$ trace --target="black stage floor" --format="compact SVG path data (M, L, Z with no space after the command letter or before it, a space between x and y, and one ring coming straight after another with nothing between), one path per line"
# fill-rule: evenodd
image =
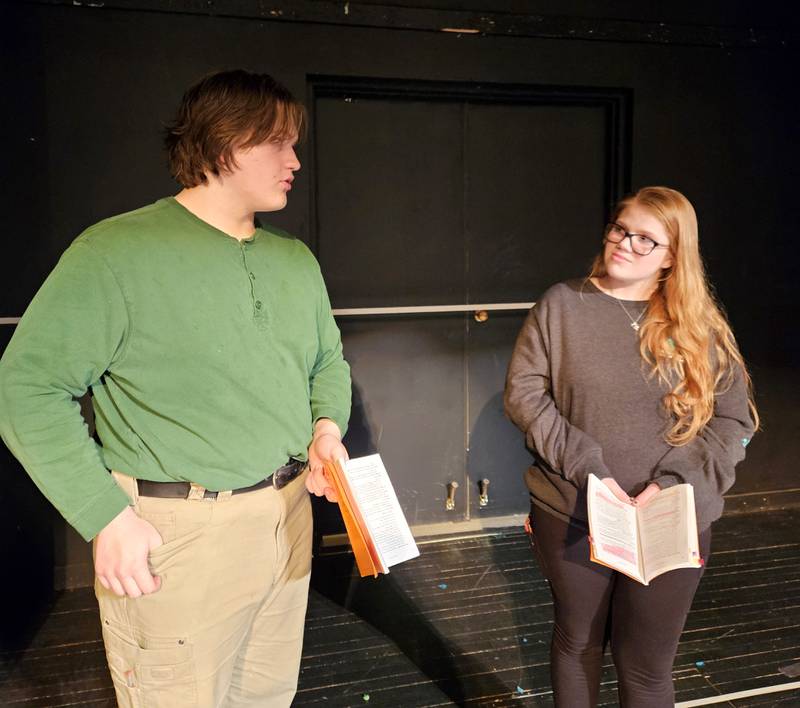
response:
M497 534L420 543L421 557L376 580L354 580L351 557L345 553L320 554L315 561L297 706L551 706L547 659L551 620L550 595L533 562L523 532L512 529ZM800 676L785 668L800 663L800 509L724 517L715 527L712 559L697 595L679 648L674 671L677 705L744 691L756 694L713 703L724 706L800 706ZM95 602L90 589L62 592L53 602L26 647L0 653L0 705L17 707L114 706L113 694L105 665ZM603 678L602 705L616 705L615 673L609 662ZM796 688L767 693L763 690L792 684Z

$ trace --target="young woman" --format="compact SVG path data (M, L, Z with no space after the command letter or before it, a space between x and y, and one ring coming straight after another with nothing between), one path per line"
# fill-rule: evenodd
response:
M664 187L647 187L621 201L606 228L602 248L587 279L564 282L549 288L529 314L517 340L508 373L505 400L507 414L524 433L535 460L525 476L532 500L530 520L536 557L554 595L555 623L551 649L551 671L556 707L586 708L597 704L604 644L610 638L622 706L652 708L674 706L671 672L678 641L703 569L678 569L659 576L647 586L589 560L586 496L587 476L593 472L625 503L644 505L663 489L683 482L693 484L702 559L708 560L712 522L722 514L724 492L733 484L735 467L759 422L752 400L749 377L728 323L710 293L699 254L696 217L693 207L681 193Z

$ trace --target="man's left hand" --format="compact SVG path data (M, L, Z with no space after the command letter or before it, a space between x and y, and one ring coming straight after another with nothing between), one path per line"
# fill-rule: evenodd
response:
M320 419L316 424L313 438L308 450L308 463L310 472L306 479L306 486L309 492L317 496L325 496L328 501L334 502L338 501L335 489L325 473L324 466L325 462L334 462L340 458L349 459L348 453L341 441L341 436L338 426L332 421L328 419Z

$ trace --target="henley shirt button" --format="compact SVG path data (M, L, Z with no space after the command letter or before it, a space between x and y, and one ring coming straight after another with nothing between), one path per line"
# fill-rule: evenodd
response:
M255 277L254 273L250 272L249 275L252 280L255 280L256 275Z
M259 300L258 299L255 303L256 310L257 309L261 309L262 305L262 302Z

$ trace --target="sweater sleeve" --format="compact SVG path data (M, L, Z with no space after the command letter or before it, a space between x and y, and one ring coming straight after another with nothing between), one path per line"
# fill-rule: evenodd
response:
M611 475L603 460L602 448L594 439L572 424L558 409L552 394L551 375L554 365L550 360L547 334L540 317L542 304L538 304L530 311L518 336L507 373L505 393L505 408L507 416L525 433L527 446L546 462L550 467L580 488L585 486L589 474L593 473L601 479Z
M723 495L735 482L735 466L744 459L746 447L754 433L754 424L749 412L747 388L740 368L736 373L730 389L716 395L714 414L701 433L686 445L671 447L658 462L652 474L652 480L663 488L682 483L691 483L698 502Z
M318 319L318 350L314 366L310 375L311 409L314 423L321 418L329 418L335 422L344 437L349 422L351 403L351 386L350 369L348 363L344 360L340 333L332 314L329 300L322 276L318 271L319 282Z
M0 362L0 432L3 440L44 494L72 526L88 541L94 536L128 504L128 499L105 468L99 448L89 435L76 398L84 394L93 383L97 382L124 346L127 323L126 307L117 281L105 263L86 243L76 242L65 253L30 304Z

